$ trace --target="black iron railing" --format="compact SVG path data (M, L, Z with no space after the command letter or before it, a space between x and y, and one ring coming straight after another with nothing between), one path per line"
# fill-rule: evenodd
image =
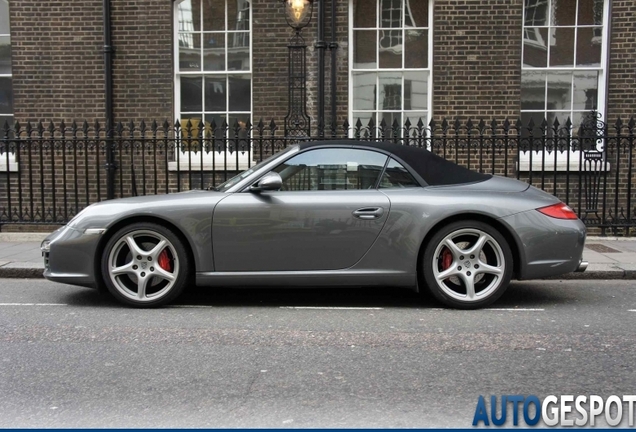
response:
M288 146L310 138L285 137L275 121L255 124L200 124L192 120L185 123L119 123L110 134L98 123L4 125L0 130L0 224L63 224L87 205L105 199L108 188L112 187L116 197L169 193L215 186L266 157ZM516 178L552 193L571 206L589 227L596 227L599 233L629 236L636 226L634 188L634 144L635 120L617 121L610 126L589 115L580 127L573 128L569 121L564 123L523 124L519 121L445 121L440 122L406 121L404 125L356 121L353 125L346 122L335 129L314 132L325 139L379 140L427 148L436 154L477 171ZM114 154L115 174L110 184L106 175L107 150Z

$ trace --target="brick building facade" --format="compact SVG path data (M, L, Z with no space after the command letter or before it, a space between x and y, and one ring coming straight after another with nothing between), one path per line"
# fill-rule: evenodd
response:
M522 89L531 67L550 74L552 66L589 70L592 64L601 72L596 93L605 93L597 109L609 119L635 114L636 55L633 19L636 3L629 1L589 0L335 0L336 20L333 24L330 16L331 0L324 0L326 39L329 43L331 26L335 26L337 47L337 122L354 118L357 71L369 71L368 79L380 78L368 88L361 77L357 88L364 92L380 89L370 106L361 104L365 111L385 111L408 112L399 103L417 89L404 77L404 89L399 87L400 73L423 83L422 103L417 106L411 97L413 115L424 114L427 119L456 118L520 117L522 109ZM188 81L186 87L201 76L212 79L209 85L226 94L232 93L232 83L221 83L230 87L228 91L217 84L241 73L252 88L239 94L246 101L236 108L254 121L261 118L281 120L287 112L287 45L293 31L285 24L283 5L275 0L148 0L112 1L113 60L115 120L179 119L181 103L186 109L199 108L200 101L186 101L192 94L178 94L180 82ZM3 115L12 114L17 121L104 119L104 81L102 0L90 0L79 3L68 1L2 0L10 18L10 58L12 90L3 83L2 94L12 91L12 106L5 102ZM314 122L317 116L317 81L316 16L303 32L308 44L308 111ZM191 45L206 57L227 55L229 65L184 67L187 56L184 39L202 38ZM231 65L239 38L248 58L245 66ZM325 67L326 107L330 107L330 56L328 48ZM210 112L225 112L231 119L233 107L216 104ZM217 47L225 45L225 52L213 53ZM326 109L326 123L330 123L330 109ZM548 81L547 93L553 92ZM180 63L179 38L182 46Z

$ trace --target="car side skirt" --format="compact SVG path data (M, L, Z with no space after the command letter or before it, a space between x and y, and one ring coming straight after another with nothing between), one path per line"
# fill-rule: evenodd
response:
M283 286L288 287L303 286L307 287L344 286L390 286L409 287L416 290L416 274L398 271L382 270L330 270L328 271L283 271L261 272L200 272L196 274L196 284L204 286Z

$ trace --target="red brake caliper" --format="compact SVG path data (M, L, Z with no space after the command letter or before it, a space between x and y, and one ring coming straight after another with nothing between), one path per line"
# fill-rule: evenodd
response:
M171 272L172 272L172 260L169 258L167 249L164 249L160 254L158 258L158 263L161 268L166 271Z
M447 270L451 266L453 259L452 255L448 249L444 248L442 252L442 271Z

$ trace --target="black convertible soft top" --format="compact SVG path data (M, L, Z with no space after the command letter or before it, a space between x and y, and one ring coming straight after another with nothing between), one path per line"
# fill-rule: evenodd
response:
M373 142L350 140L336 140L332 141L316 141L305 143L300 145L301 150L312 147L328 145L344 145L356 147L382 150L391 153L408 165L429 185L433 186L472 183L481 182L490 179L491 175L483 174L467 169L434 154L423 148L390 143L388 142Z

